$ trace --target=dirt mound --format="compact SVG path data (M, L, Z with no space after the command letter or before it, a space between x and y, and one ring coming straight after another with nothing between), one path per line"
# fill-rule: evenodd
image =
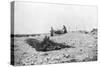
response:
M70 46L72 42L74 45L84 45L82 44L87 45L85 43L91 42L92 44L95 39L93 38L94 37L88 34L80 33L74 32L76 33L68 33L63 35L52 37L50 39L58 43L65 43L66 45L70 44Z

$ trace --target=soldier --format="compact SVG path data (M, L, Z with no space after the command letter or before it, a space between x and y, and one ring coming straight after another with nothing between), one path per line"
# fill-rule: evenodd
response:
M51 36L53 36L54 31L52 26L51 28L51 29L50 33L51 31Z
M64 33L67 33L67 30L64 24L63 27Z

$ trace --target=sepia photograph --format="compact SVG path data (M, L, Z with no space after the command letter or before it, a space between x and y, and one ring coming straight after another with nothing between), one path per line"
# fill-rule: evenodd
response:
M86 62L90 62L97 61L98 59L98 14L97 9L99 9L95 6L81 5L68 4L58 3L53 3L35 2L28 2L18 1L15 1L11 2L11 65L18 66L38 65L51 64L70 63Z

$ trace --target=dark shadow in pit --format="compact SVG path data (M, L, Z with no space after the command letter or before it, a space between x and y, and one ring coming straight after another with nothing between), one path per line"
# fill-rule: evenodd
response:
M31 38L25 40L26 44L27 43L38 51L43 51L44 52L48 51L59 50L65 48L74 48L72 46L61 44L63 43L57 43L51 40L50 39L50 38L46 36L43 40L44 41L40 42L38 40Z

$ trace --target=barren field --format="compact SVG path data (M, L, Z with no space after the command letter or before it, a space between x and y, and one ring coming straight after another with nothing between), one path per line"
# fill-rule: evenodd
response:
M92 34L88 34L77 32L71 32L69 33L64 34L51 37L50 36L50 40L51 40L57 43L61 43L65 45L66 46L71 46L73 47L59 49L59 50L46 51L42 52L44 51L38 51L27 43L24 41L27 39L32 38L37 40L41 42L45 36L43 35L31 37L14 37L14 60L15 58L14 63L14 65L18 65L16 66L23 65L31 65L44 64L48 64L63 63L76 62L80 62L95 61L97 60L97 38L94 38L98 36L97 35L93 36Z

